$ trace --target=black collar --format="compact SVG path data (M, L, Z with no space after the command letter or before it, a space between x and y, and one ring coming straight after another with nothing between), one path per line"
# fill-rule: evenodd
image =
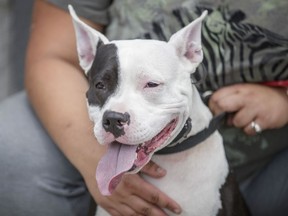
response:
M209 124L208 128L204 128L203 130L194 135L189 137L180 143L176 145L172 146L168 146L154 153L160 155L176 153L184 151L195 146L205 140L219 128L220 124L226 113L222 113L218 115L214 117L213 117ZM172 143L175 143L176 139L176 142L185 134L187 135L187 130L189 130L188 133L190 131L191 127L191 119L189 118L181 132L179 134Z

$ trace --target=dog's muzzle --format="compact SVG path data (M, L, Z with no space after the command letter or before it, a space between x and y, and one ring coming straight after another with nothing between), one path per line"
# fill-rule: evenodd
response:
M113 134L115 138L117 138L125 134L124 129L124 125L129 125L130 123L130 117L129 113L125 112L126 113L121 113L113 111L105 111L104 115L103 116L102 125L106 132L109 132Z

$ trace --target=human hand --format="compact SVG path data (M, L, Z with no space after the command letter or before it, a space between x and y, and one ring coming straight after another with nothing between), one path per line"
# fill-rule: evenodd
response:
M176 213L180 213L181 209L179 205L174 201L162 192L160 190L144 180L140 175L136 174L128 174L123 176L121 181L118 185L113 193L109 196L98 196L97 200L97 204L104 208L110 214L114 216L142 215L157 216L163 216L168 215L161 209L167 209L171 211ZM141 173L148 175L152 177L160 178L166 175L166 171L161 168L153 162L149 162L141 171Z
M288 97L284 88L270 87L257 84L237 84L221 88L212 95L209 101L209 106L212 112L217 115L222 112L226 112L230 113L228 119L228 124L239 128L243 128L244 132L249 135L255 135L256 133L251 124L253 121L261 127L261 130L278 128L283 126L288 123Z

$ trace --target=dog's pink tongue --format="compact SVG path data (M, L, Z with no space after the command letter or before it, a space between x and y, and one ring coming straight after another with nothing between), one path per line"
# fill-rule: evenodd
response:
M110 144L106 153L101 159L98 164L96 172L96 178L100 192L104 195L110 195L116 187L120 181L123 174L131 169L137 156L136 151L138 145L125 145L115 142Z

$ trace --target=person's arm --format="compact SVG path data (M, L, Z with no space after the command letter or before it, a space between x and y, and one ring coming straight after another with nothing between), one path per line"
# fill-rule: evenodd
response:
M108 197L101 196L97 188L95 177L95 172L97 163L105 150L104 147L98 144L93 134L92 124L89 119L86 104L85 94L87 90L88 86L86 79L78 64L78 58L76 52L76 48L75 35L70 15L66 12L44 1L37 0L35 4L26 60L25 85L29 98L35 111L46 130L64 154L80 172L84 178L90 192L98 204L102 205L111 215L129 215L134 212L149 211L153 215L165 215L159 207L164 207L172 210L180 208L177 204L164 194L154 187L146 182L137 175L132 175L126 176L112 196ZM156 173L157 165L152 165L147 172L156 177L161 177L164 173ZM103 30L103 26L84 20L86 23L99 30Z
M69 15L44 1L36 1L34 7L30 36L26 60L25 77L25 87L33 107L44 126L55 142L73 164L87 180L93 176L97 160L103 149L95 144L95 139L91 136L92 132L88 129L93 127L87 116L87 109L85 105L85 93L87 86L86 80L77 64L77 59L75 43L74 32ZM95 28L102 29L102 27L94 25ZM95 191L95 188L90 188L91 191Z

